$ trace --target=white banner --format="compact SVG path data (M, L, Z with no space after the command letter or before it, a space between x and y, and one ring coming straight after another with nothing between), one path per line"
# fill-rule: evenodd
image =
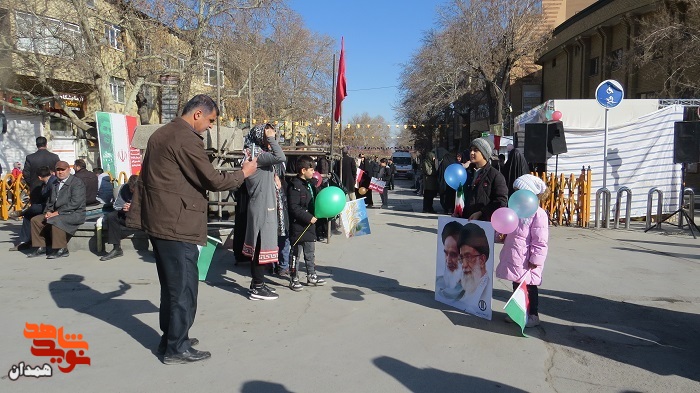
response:
M683 106L670 106L639 117L629 122L610 127L608 133L608 152L607 187L612 194L611 211L615 207L617 190L624 186L632 190L631 216L636 217L645 216L649 189L656 187L664 192L663 212L667 213L676 210L680 188L681 164L673 164L674 136L674 122L683 120ZM567 124L565 109L571 113L574 109L561 105L561 101L555 101L558 110L562 110L568 152L559 155L558 164L555 156L548 160L547 172L567 175L572 174L579 176L583 167L592 169L592 201L590 220L594 218L595 192L602 187L603 161L604 127L590 128L575 128ZM605 112L601 107L596 110ZM610 109L610 113L619 109ZM625 203L622 207L624 213Z

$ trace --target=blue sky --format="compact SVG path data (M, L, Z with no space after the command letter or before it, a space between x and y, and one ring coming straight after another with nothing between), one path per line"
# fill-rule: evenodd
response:
M381 115L388 121L395 124L399 122L393 109L398 100L398 89L394 87L382 89L377 88L398 85L402 64L407 63L420 46L425 32L435 26L436 7L445 2L433 0L324 0L287 0L288 6L302 16L308 29L331 36L337 41L337 50L339 54L341 37L345 38L346 72L348 95L343 102L343 121L354 115L366 112L371 116Z

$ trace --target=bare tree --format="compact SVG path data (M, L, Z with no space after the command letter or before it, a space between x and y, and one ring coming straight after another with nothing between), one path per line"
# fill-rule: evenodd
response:
M439 125L447 123L453 115L468 116L479 106L479 101L483 99L487 105L490 124L503 124L506 107L506 97L514 69L534 62L535 53L546 41L549 33L542 28L544 19L541 13L541 2L536 0L453 0L440 13L439 24L442 29L427 33L421 51L405 66L401 81L403 96L400 111L405 119L423 122L424 126L416 129L414 135L424 134L415 140L432 148L432 134ZM481 97L477 92L484 92L485 97Z
M700 92L700 0L664 0L658 2L658 9L639 20L640 35L634 38L634 50L627 59L628 72L638 72L642 78L651 77L663 80L663 86L657 93L660 98L696 98Z
M6 30L11 33L0 38L0 52L12 61L3 64L1 83L3 89L24 96L29 102L52 101L62 110L64 114L50 111L45 107L10 105L17 110L64 118L83 130L91 128L89 122L93 117L93 111L86 112L84 118L80 118L66 105L61 93L70 93L86 95L95 94L99 105L95 110L117 112L117 103L124 104L123 113L131 113L137 104L137 97L143 84L156 84L158 76L170 71L173 46L179 41L173 31L159 22L136 10L127 2L108 3L99 9L88 5L85 0L67 0L60 3L25 2L10 0L4 20ZM138 102L145 103L146 98L142 95Z
M379 149L389 147L391 138L390 126L381 115L372 117L366 111L364 113L350 117L346 122L344 119L343 130L343 143L347 145L357 146L361 146L369 148Z
M266 13L278 0L161 0L157 1L147 0L137 0L140 9L150 16L177 30L182 37L189 43L189 52L186 57L183 71L178 84L179 112L191 95L192 84L194 76L201 74L203 64L207 58L211 58L212 54L217 48L215 44L225 33L235 27L235 17L238 13L256 10Z
M305 27L300 16L291 10L278 10L268 14L264 21L254 15L240 15L237 19L237 30L226 36L222 44L225 48L226 70L234 86L226 91L226 98L238 114L247 113L248 99L247 94L248 84L252 82L255 113L256 117L273 117L280 120L298 121L302 120L311 121L329 113L332 70L331 53L334 41L329 37L313 33ZM264 24L272 24L272 29L265 29Z

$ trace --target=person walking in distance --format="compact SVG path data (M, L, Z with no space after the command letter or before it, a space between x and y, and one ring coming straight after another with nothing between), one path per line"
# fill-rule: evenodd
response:
M206 132L213 126L219 113L218 106L212 98L206 95L197 95L185 104L182 115L155 131L149 139L142 167L127 218L127 226L145 231L149 236L153 246L160 285L160 327L163 332L158 350L165 364L179 364L204 360L211 356L210 352L197 350L192 347L200 341L188 336L196 315L198 287L198 245L205 246L207 233L207 205L206 191L220 191L236 189L250 176L256 172L257 164L256 160L244 162L240 171L222 173L214 169L204 149L203 139Z

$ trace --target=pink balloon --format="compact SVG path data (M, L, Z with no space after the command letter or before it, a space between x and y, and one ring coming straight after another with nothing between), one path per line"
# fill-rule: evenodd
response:
M507 207L503 207L496 210L492 215L491 219L491 223L494 229L498 232L503 234L507 234L511 233L516 230L519 224L519 219L515 211Z
M315 171L312 177L314 180L315 178L315 186L319 188L322 183L322 176L319 172Z
M554 111L552 114L552 119L553 121L557 121L561 120L562 116L562 112L558 111Z

